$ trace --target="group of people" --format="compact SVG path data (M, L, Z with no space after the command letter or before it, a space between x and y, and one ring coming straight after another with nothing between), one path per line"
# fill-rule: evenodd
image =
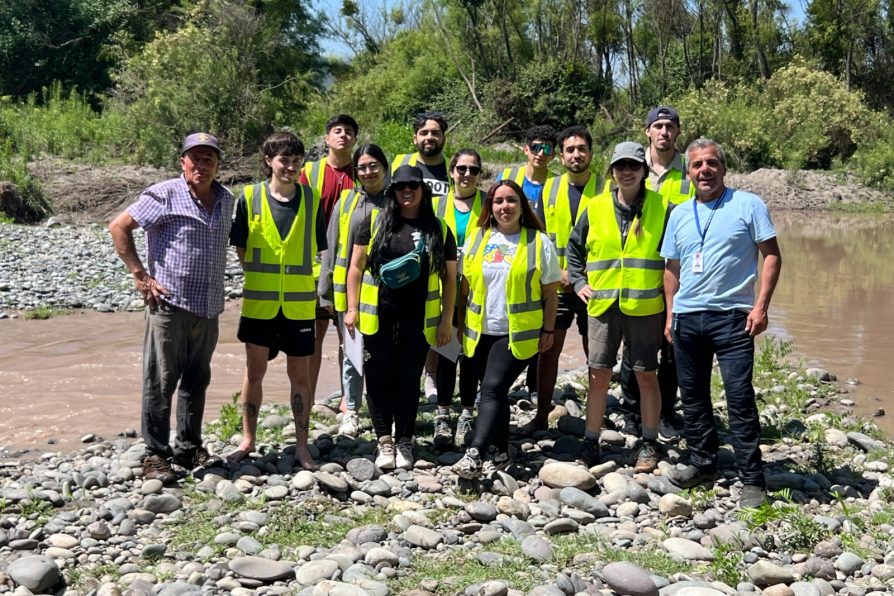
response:
M658 106L646 119L647 147L629 140L615 146L603 177L592 172L593 140L585 126L531 128L524 139L525 165L504 170L486 191L480 186L481 156L472 148L461 149L449 160L443 153L448 124L440 113L422 113L413 121L415 152L388 158L377 144L357 144L358 123L346 114L326 122L324 158L304 163L305 147L292 132L274 133L260 149L267 180L245 187L238 201L215 179L222 154L216 138L203 132L186 136L181 153L182 176L153 186L109 225L115 245L147 304L143 364L142 432L147 444L144 476L173 481L172 463L189 469L216 461L201 444L201 420L223 295L227 243L235 246L245 275L238 339L246 344L246 368L241 397L243 440L227 458L235 463L253 452L267 362L285 352L296 435L296 462L306 470L316 467L308 447L309 417L319 375L323 336L333 320L342 346L363 339L362 358L340 349L343 399L340 433L357 435L364 394L377 441L375 463L380 469L412 468L420 390L436 404L434 445L466 448L452 470L461 478L476 479L510 463L510 388L523 371L537 406L535 418L517 430L525 436L547 427L566 331L576 322L589 368L585 434L578 460L588 467L601 461L600 436L613 369L622 346L621 380L626 402L638 403L642 430L634 469L651 472L660 458L660 436L668 440L680 432L676 407L678 386L690 464L672 469L670 481L690 487L716 477L718 440L713 417L709 383L715 354L722 373L745 507L766 498L759 443L760 429L752 382L754 338L767 327L767 312L782 262L766 205L755 195L725 187L726 159L721 145L698 138L681 155L676 146L681 120L672 106ZM178 391L176 436L173 447L168 442L173 391ZM146 265L135 249L133 229L146 230ZM453 397L458 378L461 413L453 420ZM564 172L554 176L548 166L558 154ZM763 255L759 291L755 294L759 254ZM446 346L458 343L458 358Z

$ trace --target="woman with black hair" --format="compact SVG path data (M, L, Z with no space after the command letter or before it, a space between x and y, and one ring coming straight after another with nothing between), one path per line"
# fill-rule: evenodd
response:
M508 393L512 384L534 356L549 349L552 344L558 301L557 286L562 276L556 251L518 184L510 180L501 180L489 189L476 230L467 238L463 252L463 277L458 314L458 330L463 340L463 350L475 382L467 382L465 374L461 377L460 390L463 401L476 389L477 381L481 382L481 399L473 439L462 459L453 466L453 471L462 478L473 479L506 466L509 462L508 441L510 416Z
M457 250L452 232L434 215L430 188L423 183L422 172L416 166L401 166L394 173L381 210L372 212L362 223L356 239L347 280L347 307L344 326L353 335L356 327L363 334L368 358L364 364L369 411L378 440L376 465L383 469L397 468L410 469L414 464L412 447L419 401L419 384L429 346L448 344L452 328L452 314L454 309Z
M382 149L374 144L364 144L355 151L353 157L353 169L356 179L355 188L344 190L333 208L333 216L330 220L327 233L327 245L333 247L324 254L318 288L321 305L337 315L339 332L343 326L347 302L346 284L348 267L358 233L363 222L374 209L379 209L383 205L388 174L388 161ZM361 406L363 375L341 351L341 366L343 397L342 408L343 414L338 434L353 436L359 432L359 411Z

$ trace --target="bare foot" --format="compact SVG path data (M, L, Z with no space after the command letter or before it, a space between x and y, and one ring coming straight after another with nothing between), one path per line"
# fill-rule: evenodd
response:
M346 398L345 396L342 396L339 407L339 409L342 413L346 413L348 412L348 408Z
M524 437L530 437L536 430L546 430L548 427L548 421L541 421L535 418L517 429L517 435Z
M227 455L226 459L229 464L234 464L239 463L249 455L254 449L254 445L250 442L244 441L239 446L238 448Z
M305 446L296 447L296 459L299 465L305 470L313 471L317 469L316 464L307 447Z

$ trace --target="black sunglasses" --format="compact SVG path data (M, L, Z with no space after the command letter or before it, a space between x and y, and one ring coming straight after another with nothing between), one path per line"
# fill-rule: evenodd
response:
M421 186L421 182L417 181L410 181L408 182L395 182L392 186L397 192L402 191L408 188L413 191L418 190Z
M553 154L554 148L552 144L546 143L533 143L529 145L529 147L532 153L536 154L542 151L545 156L549 156Z
M613 168L619 171L630 170L637 170L643 168L643 163L633 160L622 160L612 164L612 168Z
M461 175L470 175L475 176L479 175L481 170L480 167L476 166L456 165L455 168L457 172Z

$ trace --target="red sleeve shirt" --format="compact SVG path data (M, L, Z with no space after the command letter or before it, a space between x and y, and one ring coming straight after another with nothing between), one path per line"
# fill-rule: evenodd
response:
M335 204L339 198L342 191L354 188L353 173L353 164L349 164L345 167L341 169L335 169L328 162L325 166L323 180L323 186L321 194L321 205L325 218L327 226L330 220ZM303 170L299 178L299 184L308 184L308 180Z

